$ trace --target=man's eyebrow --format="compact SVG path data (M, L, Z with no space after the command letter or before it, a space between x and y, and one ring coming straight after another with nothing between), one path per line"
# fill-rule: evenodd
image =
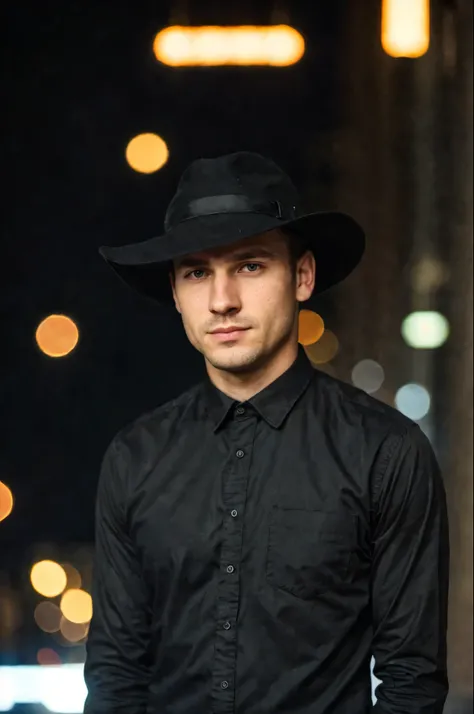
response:
M273 259L277 257L277 254L263 247L255 246L256 247L242 249L229 255L230 259L235 261L248 260L259 258L266 258ZM204 258L182 257L184 258L177 260L177 268L185 267L184 268L206 265L209 261Z

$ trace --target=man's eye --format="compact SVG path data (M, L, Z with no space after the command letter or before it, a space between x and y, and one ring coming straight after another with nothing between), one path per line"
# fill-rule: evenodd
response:
M194 274L198 273L202 273L206 272L202 269L195 269L185 274L184 278L188 278L193 277L194 279L198 279L201 277ZM247 263L242 266L242 267L246 267L251 266L258 268L257 269L262 267L261 263L257 263L251 262L253 263ZM257 272L259 271L253 269L248 272Z
M258 268L262 266L258 263L248 263L243 267L252 266L256 266ZM253 270L252 270L249 272L257 272Z

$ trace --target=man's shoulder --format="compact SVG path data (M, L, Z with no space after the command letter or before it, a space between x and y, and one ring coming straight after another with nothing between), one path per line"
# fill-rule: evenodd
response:
M318 370L318 378L316 382L318 391L322 394L327 402L335 411L337 416L351 424L363 430L376 430L388 434L405 434L416 426L416 423L402 413L396 408L385 401L383 401L355 386Z
M140 415L123 426L115 435L113 441L117 443L132 445L139 440L150 438L154 440L159 440L160 436L174 431L178 424L198 401L201 388L201 383L192 386L175 397Z

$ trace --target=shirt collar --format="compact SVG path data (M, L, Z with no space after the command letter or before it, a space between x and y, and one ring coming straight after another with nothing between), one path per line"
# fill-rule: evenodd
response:
M287 370L269 385L245 402L239 402L225 394L216 387L207 375L203 383L205 409L215 431L222 425L231 410L238 405L251 405L263 419L267 421L273 428L279 428L301 395L305 392L316 372L306 354L302 345L298 343L298 351L297 358Z

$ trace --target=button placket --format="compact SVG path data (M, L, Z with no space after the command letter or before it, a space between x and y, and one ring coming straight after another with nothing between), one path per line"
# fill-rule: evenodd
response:
M240 603L240 560L242 553L243 521L249 466L251 462L251 450L258 419L242 407L236 407L234 414L240 416L246 411L246 418L237 418L229 424L229 432L230 451L224 474L222 490L223 504L228 515L222 541L221 556L221 575L219 580L216 625L216 643L214 651L213 682L213 711L217 714L229 713L234 704L235 671L237 654L237 619Z

